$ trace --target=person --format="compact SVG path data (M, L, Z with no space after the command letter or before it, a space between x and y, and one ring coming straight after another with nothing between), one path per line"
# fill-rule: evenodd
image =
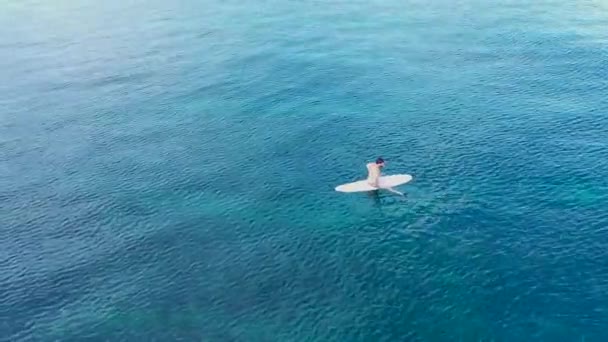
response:
M375 162L370 163L366 164L368 172L367 183L376 188L380 187L379 186L378 182L381 175L381 169L385 166L385 162L383 158L379 157L380 158L377 158Z
M379 188L379 179L381 176L381 170L385 167L386 163L382 157L378 157L375 162L369 163L367 165L368 174L367 181L369 185L375 188ZM384 188L384 189L399 195L404 196L404 194L390 187Z

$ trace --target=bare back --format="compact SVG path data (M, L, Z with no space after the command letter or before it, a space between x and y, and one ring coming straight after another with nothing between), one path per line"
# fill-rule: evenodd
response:
M375 163L369 163L365 166L367 166L368 174L367 180L370 185L377 187L378 183L378 180L381 174L380 166Z

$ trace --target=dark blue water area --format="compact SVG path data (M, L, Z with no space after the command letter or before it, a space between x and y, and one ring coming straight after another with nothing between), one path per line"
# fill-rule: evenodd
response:
M608 68L608 8L603 2L443 1L169 1L123 2L8 1L0 5L0 163L0 341L605 341L608 319L607 290L608 204ZM399 188L406 197L385 193L338 194L333 187L365 177L365 163L381 155L387 160L386 174L410 173L415 180Z

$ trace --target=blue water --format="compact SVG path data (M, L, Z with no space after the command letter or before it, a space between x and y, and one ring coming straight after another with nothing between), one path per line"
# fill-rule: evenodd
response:
M23 1L11 0L0 3L0 341L607 341L608 318L608 4L604 1L443 0L257 1ZM380 155L387 160L386 173L412 173L415 181L399 189L407 195L335 193L334 186L365 177L365 163Z

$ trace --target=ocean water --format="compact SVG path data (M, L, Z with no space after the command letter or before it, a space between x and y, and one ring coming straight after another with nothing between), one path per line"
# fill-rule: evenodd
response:
M0 341L607 341L608 313L608 1L568 1L479 0L199 1L30 1L7 0L0 5ZM387 159L386 173L412 173L414 181L400 188L407 195L335 193L334 186L365 177L365 164L379 155Z

